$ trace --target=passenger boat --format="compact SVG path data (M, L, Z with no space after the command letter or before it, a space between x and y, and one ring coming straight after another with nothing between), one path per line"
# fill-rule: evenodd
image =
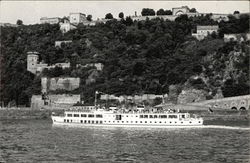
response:
M71 125L94 126L108 126L131 127L176 127L181 126L185 127L190 126L190 127L195 126L203 126L203 119L196 116L196 115L188 113L175 112L171 110L165 111L155 111L143 110L145 109L135 111L131 111L112 109L97 109L94 107L90 109L76 109L72 108L64 112L64 115L57 115L52 114L52 118L53 124Z

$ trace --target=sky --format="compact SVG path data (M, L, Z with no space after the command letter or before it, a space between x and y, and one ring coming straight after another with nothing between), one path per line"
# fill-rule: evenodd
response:
M6 1L2 0L4 1L0 1L0 22L5 23L11 23L15 24L18 19L22 20L24 24L35 24L40 22L40 17L59 17L68 16L72 12L80 12L86 14L86 15L91 14L94 20L97 18L104 18L107 13L112 13L115 18L117 18L119 13L123 12L125 16L133 16L136 10L138 16L141 12L142 8L151 8L156 11L161 8L170 10L174 7L187 6L190 8L196 8L197 11L201 13L225 13L227 14L232 13L236 10L242 13L249 12L249 1L197 1L132 1Z

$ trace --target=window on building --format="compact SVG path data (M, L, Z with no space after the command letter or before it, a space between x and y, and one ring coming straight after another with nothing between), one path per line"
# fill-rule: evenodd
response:
M67 117L72 117L72 114L67 114Z
M150 118L154 118L153 115L150 115Z
M167 118L167 115L160 115L160 118Z
M169 115L169 118L177 118L177 115Z
M74 114L74 117L79 117L79 114Z
M88 117L92 117L91 118L95 116L93 114L89 114Z
M83 123L82 119L80 122Z
M97 114L96 117L97 118L101 118L104 117L100 114Z
M154 118L158 118L158 116L156 115L154 115Z
M144 118L148 118L148 115L144 115Z
M81 114L81 117L86 117L86 114Z
M143 118L143 115L140 115L140 118Z

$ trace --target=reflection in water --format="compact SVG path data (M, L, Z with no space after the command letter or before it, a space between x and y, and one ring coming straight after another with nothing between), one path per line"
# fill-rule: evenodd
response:
M0 126L0 161L13 162L54 162L52 161L61 162L130 162L220 162L247 162L249 159L249 134L250 129L241 127L207 126L200 128L160 128L156 129L152 128L137 128L101 127L72 127L66 126L60 127L56 126L52 126L51 122L44 120L26 120L20 121L1 121Z

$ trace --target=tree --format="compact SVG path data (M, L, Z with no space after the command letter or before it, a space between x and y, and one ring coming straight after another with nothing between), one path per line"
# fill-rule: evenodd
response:
M165 15L165 11L163 9L159 9L156 13L156 15Z
M118 16L120 17L118 18L122 18L120 19L124 18L124 13L122 12L120 12Z
M16 23L18 25L23 25L23 21L19 19L18 19Z
M240 14L240 12L238 11L234 11L233 15L234 14Z
M110 13L109 13L105 15L105 19L113 19L113 15Z
M133 19L132 21L131 17L126 17L125 23L128 27L129 26L133 24Z
M143 8L141 14L143 16L154 16L155 15L155 11L153 9L147 8Z
M191 8L193 9L190 9L191 14L192 13L196 13L197 12L195 8Z
M89 21L92 21L92 15L88 15L86 19Z
M172 15L172 11L170 10L165 10L165 15Z

